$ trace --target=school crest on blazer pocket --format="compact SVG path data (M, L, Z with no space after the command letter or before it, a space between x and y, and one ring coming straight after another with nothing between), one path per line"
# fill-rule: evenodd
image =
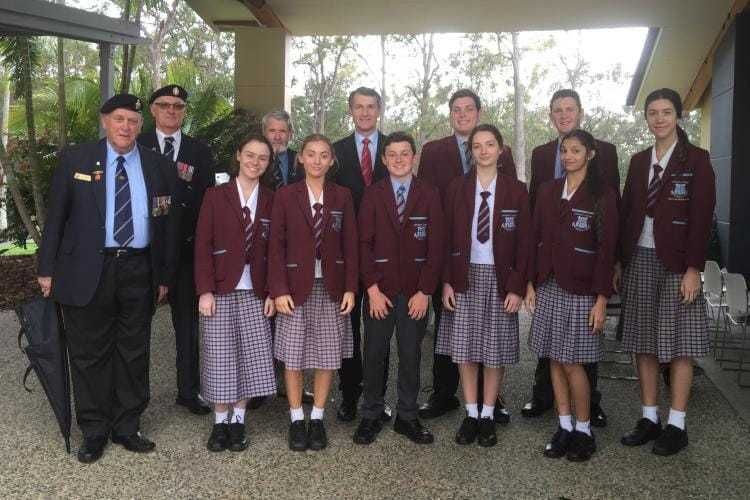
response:
M415 240L422 241L426 239L428 234L428 217L424 216L412 216L408 218L414 228L413 236Z
M516 222L518 214L518 210L507 209L509 210L501 210L501 222L500 226L504 231L509 232L513 231L517 228Z
M330 210L331 223L331 227L334 231L339 232L341 231L343 223L343 212L336 210Z
M687 179L683 180L671 179L671 188L669 194L669 199L676 201L689 201L688 183L689 181Z
M271 222L270 219L262 218L259 219L260 225L260 237L265 240L268 240L270 232L270 226Z
M577 209L572 209L573 218L572 227L575 231L584 232L591 230L591 220L594 214L593 212Z

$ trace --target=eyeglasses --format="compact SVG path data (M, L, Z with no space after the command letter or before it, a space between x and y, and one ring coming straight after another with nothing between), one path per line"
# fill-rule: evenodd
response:
M186 103L179 103L157 102L153 103L161 110L166 110L171 108L176 111L182 111L186 109Z

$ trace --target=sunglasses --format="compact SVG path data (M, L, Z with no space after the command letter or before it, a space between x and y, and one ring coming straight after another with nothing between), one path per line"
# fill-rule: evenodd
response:
M184 103L176 103L158 102L153 103L161 110L166 110L171 108L176 111L181 111L185 110L187 105Z

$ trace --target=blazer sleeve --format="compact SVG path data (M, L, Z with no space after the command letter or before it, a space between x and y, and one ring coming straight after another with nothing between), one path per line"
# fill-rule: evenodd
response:
M630 161L623 190L618 209L619 228L618 235L618 243L616 248L615 261L622 264L625 256L625 245L628 244L627 239L629 236L627 229L627 219L632 210L632 196L634 169L634 156Z
M372 190L365 191L358 215L359 241L360 279L364 291L374 284L379 283L382 279L382 275L377 269L374 262L373 246L375 242L376 222L375 201Z
M270 238L268 246L268 290L272 299L281 296L290 294L286 271L286 232L287 230L285 193L281 192L274 197L272 212Z
M194 265L196 293L199 296L205 293L211 292L215 292L215 272L213 258L213 251L214 247L213 238L214 231L213 224L215 220L214 193L210 191L205 194L200 210L196 228L195 238Z
M455 205L455 198L460 190L459 183L452 183L446 191L442 204L444 239L442 251L442 271L440 275L442 283L452 283L452 266L450 254L453 249L453 239L455 232L454 228L455 220L455 216L453 208Z
M353 200L350 192L347 188L344 209L344 222L343 226L344 232L343 237L345 261L345 292L358 293L359 274L358 247L359 245Z
M598 248L597 257L594 270L594 276L592 292L598 295L602 295L608 298L613 294L613 281L615 256L618 238L618 232L617 221L618 219L616 197L613 190L608 189L600 201L599 208L601 211L601 237L598 243Z
M694 177L689 209L689 220L686 259L686 266L702 271L704 267L711 230L716 199L715 182L715 175L711 165L708 152L704 150L699 150L699 155L694 168Z
M538 164L539 160L539 148L535 148L532 152L531 156L530 165L530 171L529 194L529 205L531 210L534 211L536 199L536 195L539 188L539 181L537 173Z
M516 167L513 156L512 150L509 146L505 146L499 158L500 166L500 172L504 174L509 176L514 179L518 179Z
M435 163L433 159L433 149L436 147L431 143L427 143L423 148L420 157L419 165L417 173L417 177L433 186L438 186L437 181L438 182L436 170L433 166Z
M60 155L60 160L52 178L45 226L43 232L41 245L38 252L38 275L44 277L53 277L56 265L56 259L63 234L63 229L68 218L72 199L72 170L69 165L68 152L63 150Z
M158 171L162 178L170 195L170 207L167 216L167 223L161 236L164 243L163 260L160 264L161 269L155 270L157 272L156 281L159 285L163 285L172 288L175 283L175 278L179 261L181 246L181 239L180 230L185 211L180 199L176 199L177 193L177 172L173 163L160 155L155 155Z
M620 199L620 181L618 157L616 147L610 144L608 147L609 151L607 161L609 166L607 183L613 188L618 204Z
M417 287L421 291L425 294L432 295L435 291L439 282L444 260L445 248L443 211L440 205L440 197L437 188L432 187L428 187L432 192L429 210L429 217L431 222L431 226L428 236L427 260L421 271Z
M531 213L531 220L530 235L527 239L527 249L528 259L526 265L526 273L527 281L535 285L540 250L543 240L543 205L535 207Z
M519 216L517 226L518 238L513 269L509 274L506 290L521 296L525 295L527 279L527 270L530 256L528 250L532 231L531 224L532 226L531 214L529 206L529 198L524 184L519 187Z

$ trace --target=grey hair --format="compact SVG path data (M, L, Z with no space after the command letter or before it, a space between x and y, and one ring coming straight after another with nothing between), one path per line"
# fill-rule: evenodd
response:
M293 129L291 121L291 115L286 111L282 109L268 112L262 118L262 128L264 133L266 132L268 120L273 119L286 122L288 126L290 132L293 132Z

